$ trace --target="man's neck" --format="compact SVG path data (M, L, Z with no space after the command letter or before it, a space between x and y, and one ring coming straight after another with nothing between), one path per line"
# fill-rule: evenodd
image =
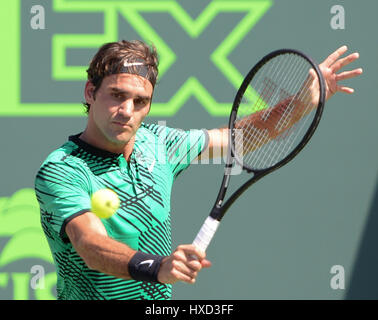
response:
M89 144L97 148L108 151L114 153L116 153L123 154L126 160L129 161L134 147L135 139L135 135L127 142L123 144L122 143L116 144L118 143L113 143L110 141L105 141L104 138L100 139L97 139L94 135L90 134L89 133L87 129L79 136L80 139Z

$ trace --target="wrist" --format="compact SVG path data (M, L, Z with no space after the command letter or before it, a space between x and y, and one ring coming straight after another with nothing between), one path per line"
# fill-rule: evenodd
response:
M140 281L153 282L158 282L158 273L160 269L161 264L164 257L163 256L150 254L139 251L137 251L131 259L128 264L128 268L129 274L132 279Z

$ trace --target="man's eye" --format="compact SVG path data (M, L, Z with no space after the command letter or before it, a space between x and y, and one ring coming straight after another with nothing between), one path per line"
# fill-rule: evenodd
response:
M147 103L145 99L136 99L134 102L136 105L143 106Z
M114 98L119 99L123 98L122 94L118 93L114 93L112 94Z

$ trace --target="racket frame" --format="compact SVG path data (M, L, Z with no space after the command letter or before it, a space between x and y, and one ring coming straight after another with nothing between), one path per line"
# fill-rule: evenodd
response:
M210 213L210 217L218 221L221 220L229 208L244 192L250 186L261 178L283 166L293 159L304 147L308 142L314 133L318 125L324 109L325 101L325 91L326 85L322 74L317 64L308 56L299 50L291 49L280 49L272 52L263 57L247 74L238 90L233 103L228 125L228 137L229 145L224 174L219 192L215 203ZM247 166L235 156L235 122L237 118L237 112L243 96L249 84L257 72L269 61L275 57L284 54L295 54L302 57L310 63L315 71L319 81L319 88L320 94L316 112L308 130L295 148L284 158L274 165L268 168L257 170ZM224 202L224 198L226 194L230 178L230 170L235 162L241 166L248 173L253 173L253 177L248 180L240 187Z

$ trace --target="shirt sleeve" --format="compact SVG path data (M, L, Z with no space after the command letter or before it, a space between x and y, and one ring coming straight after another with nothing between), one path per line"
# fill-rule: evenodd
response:
M48 162L43 164L38 173L35 180L35 192L40 205L41 215L45 215L43 218L47 219L54 231L58 233L63 240L67 239L65 232L65 227L67 223L75 217L90 210L90 193L88 181L85 177L84 170L77 165L64 162Z
M202 151L206 149L208 144L208 133L206 129L201 130L193 129L186 131L178 129L166 128L166 134L165 141L167 156L167 160L170 167L174 176L177 177L184 169L188 168L192 161L200 155Z

